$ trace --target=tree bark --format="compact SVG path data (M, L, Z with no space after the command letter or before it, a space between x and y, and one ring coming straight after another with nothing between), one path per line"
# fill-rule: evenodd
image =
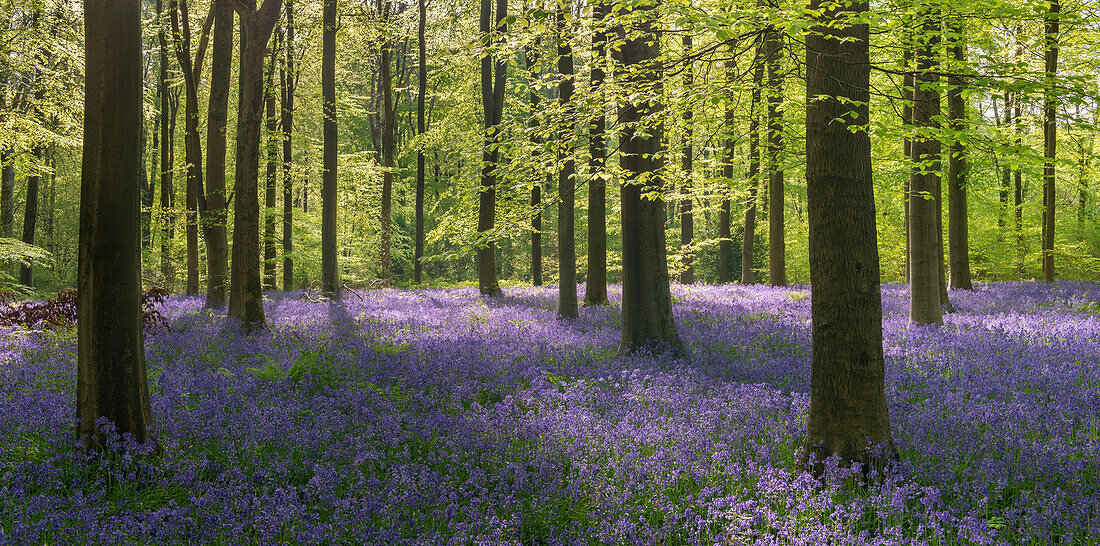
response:
M11 238L13 234L14 214L14 190L16 177L13 156L15 151L11 148L4 147L0 153L0 237Z
M906 161L911 162L913 158L912 149L913 106L915 82L913 58L914 43L907 43L903 55L903 61L905 73L903 77L903 98L902 122L905 136L903 142L903 153ZM904 212L903 217L905 237L904 260L904 276L906 284L911 282L911 212L910 205L912 198L910 179L906 178L904 182L903 193ZM914 39L911 35L906 35L910 42Z
M761 101L761 88L763 81L763 64L759 53L754 60L754 82L750 110L749 139L749 168L748 172L749 192L746 208L742 246L741 283L747 285L755 284L754 265L754 248L757 192L759 181L759 122L758 107Z
M622 322L620 351L629 352L652 348L668 350L675 354L687 356L687 351L680 338L672 311L665 234L665 202L660 196L663 189L663 162L662 145L664 130L661 120L663 107L658 98L662 95L660 64L660 36L655 24L657 4L642 3L633 7L634 32L624 37L620 52L624 84L637 93L620 107L619 122L622 127L620 163L625 179L620 189L622 249Z
M765 33L764 42L764 55L767 65L768 117L767 175L770 204L769 225L769 285L774 286L786 286L785 249L784 171L781 166L781 159L784 143L783 108L782 39L780 32L775 26L769 26Z
M939 96L934 87L938 81L937 68L933 53L939 41L938 20L930 7L924 6L917 13L922 22L922 31L917 38L921 43L917 45L913 97L913 123L917 131L911 143L913 165L910 177L910 265L911 271L910 294L910 320L920 325L942 323L942 313L939 278L942 261L937 246L941 247L937 221L940 169L940 142L932 132L935 128L934 116L939 115Z
M143 94L142 71L141 4L136 0L87 0L84 5L85 41L85 87L78 274L78 336L77 435L82 446L89 449L103 448L106 438L99 421L104 418L121 435L132 435L134 440L141 443L153 436L143 343L140 261L140 211L139 204Z
M1059 26L1061 14L1061 0L1052 0L1044 19L1045 32L1044 37L1045 80L1044 101L1044 176L1043 255L1042 268L1044 281L1051 284L1055 279L1054 262L1055 210L1055 167L1057 136L1057 99L1054 88L1057 69L1059 46Z
M535 83L538 77L535 66L538 58L538 45L524 47L525 65L530 79L528 128L532 144L532 163L536 165L535 182L531 189L530 204L533 214L531 221L531 264L532 286L542 286L542 206L541 192L542 186L538 176L543 170L539 160L539 144L537 134L541 121L538 112L538 106L540 99L540 95L535 89Z
M881 302L869 132L869 73L868 26L842 23L849 15L832 8L821 8L830 2L814 0L810 10L823 9L820 24L806 36L806 69L807 87L806 142L812 329L812 355L810 401L804 464L819 475L823 470L822 460L836 453L844 462L861 461L865 470L881 466L883 456L892 454L892 440L885 392ZM867 2L856 2L847 8L853 14L868 10ZM873 447L887 443L888 450L876 451Z
M423 269L421 261L424 255L425 221L424 200L426 167L423 146L417 152L417 168L415 218L416 226L414 260L414 282L419 285L423 280ZM427 89L426 45L426 0L418 0L418 54L419 58L418 69L417 124L417 134L422 135L426 132L425 113L425 100Z
M575 243L575 162L572 148L575 110L572 100L574 89L574 74L572 50L570 42L571 32L565 17L565 10L569 8L563 2L559 2L557 14L557 62L559 77L558 98L564 117L560 130L560 142L557 148L557 163L559 167L558 189L560 201L558 207L558 239L559 291L558 318L578 318L578 310Z
M276 201L279 161L279 141L282 135L278 125L280 113L276 108L275 68L281 43L276 39L270 53L265 88L264 138L266 155L265 176L265 195L263 253L263 289L268 290L276 290L277 260L275 229L276 225Z
M260 261L258 179L260 148L260 133L264 100L264 61L268 42L281 11L282 0L264 0L262 7L256 9L255 0L234 0L233 6L239 16L242 36L241 41L236 163L235 176L234 227L228 316L239 321L246 332L266 327L262 296Z
M337 115L335 98L335 68L337 17L337 7L336 0L324 0L323 9L323 44L321 73L323 102L323 155L322 178L322 272L322 293L331 298L336 299L340 298L340 288L337 259L337 184L338 150Z
M736 120L733 96L727 96L724 115L725 128L728 133L723 142L722 174L724 189L718 215L719 253L718 280L719 284L725 284L731 282L732 258L732 237L730 226L732 215L732 208L730 196L730 185L732 184L735 147L735 141L733 135ZM735 79L735 46L730 42L728 49L729 60L725 61L726 82L727 88L731 87Z
M694 253L691 249L694 237L694 222L692 206L693 147L692 143L693 133L693 111L689 102L684 108L682 114L684 126L684 142L682 150L681 164L684 178L680 203L680 220L681 250L684 268L680 275L680 282L684 284L691 284L695 282L694 261ZM694 72L691 58L693 45L690 30L685 30L682 42L687 60L684 76L684 87L689 94L694 86Z
M502 294L497 277L495 259L495 245L492 240L495 225L496 183L496 166L499 159L498 142L499 125L503 107L506 64L504 59L494 60L490 48L497 39L493 35L494 27L502 33L507 31L504 19L507 13L507 0L497 0L495 26L492 11L492 0L481 0L479 26L483 51L481 59L481 84L483 119L484 143L480 181L478 217L478 244L477 263L480 294L494 296Z
M26 179L27 186L23 225L22 240L25 244L34 245L35 241L38 212L40 181L39 166L44 158L44 148L40 145L36 145L33 150L34 162L33 169ZM33 287L33 268L27 264L20 264L20 284L29 287Z
M234 29L233 11L229 0L214 0L211 9L214 15L211 55L210 95L208 104L207 121L206 188L200 194L205 205L205 216L202 223L207 252L207 268L206 305L211 308L219 308L225 305L227 294L229 246L228 242L227 221L226 168L228 106L233 53L232 48Z
M381 204L380 276L383 286L390 286L392 279L392 260L391 256L392 236L392 204L394 157L394 110L392 92L393 87L391 70L392 54L392 44L389 38L384 38L381 49L380 75L383 99L383 130L381 139L383 162L383 182ZM388 22L390 7L388 0L377 0L377 8L383 23Z
M966 140L967 125L963 93L965 86L963 78L956 73L965 69L966 63L966 46L961 22L955 21L952 33L955 37L950 48L954 63L953 75L949 77L948 101L949 117L953 135L948 164L948 183L950 279L950 287L955 289L972 290L972 285L969 258L967 196L966 192L968 170Z
M585 305L605 305L609 303L607 292L607 242L606 191L609 175L606 170L606 95L603 87L605 78L604 64L606 60L608 47L607 20L611 12L611 6L606 0L598 0L593 7L593 20L592 57L590 79L591 90L596 102L596 111L589 122L589 162L590 176L588 186L588 229L587 236L588 248L586 282L584 301Z
M157 0L156 7L158 24L160 28L158 34L160 67L158 81L160 101L160 177L161 189L160 196L161 218L161 272L166 290L173 290L174 276L173 259L171 255L171 248L174 237L174 224L173 219L174 197L173 169L174 157L174 132L176 112L169 95L168 82L168 54L167 33L164 26L163 15L163 0Z
M295 67L295 33L293 0L286 0L285 17L285 39L286 45L284 62L281 69L280 79L281 83L283 170L283 291L292 290L294 285L293 234L294 169L293 152L293 136L294 104L297 73Z

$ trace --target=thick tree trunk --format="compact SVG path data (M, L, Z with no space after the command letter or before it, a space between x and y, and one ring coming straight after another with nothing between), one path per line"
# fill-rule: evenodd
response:
M239 98L235 179L234 226L228 316L239 321L246 332L266 327L262 296L260 261L258 179L262 117L264 102L264 61L268 42L281 11L282 0L264 0L262 7L256 10L254 0L237 0L234 6L239 16L242 36L240 58Z
M882 317L870 143L866 127L869 120L869 73L868 26L841 23L848 15L822 7L821 24L806 36L807 115L806 173L808 198L810 269L812 292L812 356L810 400L804 464L819 475L823 470L822 460L836 453L844 462L862 462L865 470L881 466L881 458L893 451L884 381L885 374L882 341ZM848 8L853 14L868 10L867 2L857 2ZM813 0L811 11L828 2ZM879 452L874 446L884 444L891 447Z
M496 182L496 168L499 157L497 146L500 120L503 108L506 61L502 59L494 60L490 47L498 40L493 36L494 29L503 34L507 29L504 20L507 14L507 0L497 0L495 25L492 10L492 0L481 0L479 25L482 45L485 49L481 59L481 83L483 118L484 144L481 170L478 215L479 246L477 256L477 264L480 294L491 296L502 295L496 271L495 246L492 239L495 226Z
M602 0L594 3L593 16L592 60L590 78L591 91L596 101L596 111L589 123L589 162L590 176L588 184L588 231L587 235L588 249L584 304L589 305L605 305L609 303L607 292L607 243L606 190L609 176L606 170L606 96L603 88L605 76L604 65L607 56L608 38L606 26L612 5Z
M202 195L205 206L205 216L202 223L207 252L207 269L206 306L213 308L219 308L226 304L227 292L229 247L227 229L227 212L226 173L228 102L232 68L234 23L230 0L215 0L211 8L214 12L211 60L210 93L207 116L206 188Z
M578 299L576 269L575 238L575 162L572 148L575 110L572 100L574 89L574 72L572 51L570 41L572 35L565 17L565 5L559 2L557 16L557 62L560 78L558 86L558 98L564 117L560 130L560 143L557 149L557 163L560 167L558 182L559 197L558 214L558 239L559 291L558 318L578 318Z
M923 32L916 38L922 42L917 46L913 98L913 123L917 131L911 142L913 168L910 178L910 265L911 271L910 294L910 319L917 324L942 324L942 312L939 279L942 262L938 215L940 164L940 142L931 132L935 127L934 116L939 115L939 94L934 88L938 79L933 53L939 40L938 22L931 8L923 7L917 14L922 20Z
M953 137L948 160L948 182L950 281L951 288L968 290L972 289L969 255L967 207L967 179L968 169L966 144L964 139L967 129L963 92L965 87L962 77L955 75L949 76L948 102L949 116ZM950 47L954 62L953 74L964 70L966 61L966 47L961 23L956 21L952 33L955 37Z
M421 261L424 255L425 220L424 200L426 165L422 146L417 152L417 166L415 220L416 226L414 260L414 282L419 285L423 280L423 270ZM427 89L426 44L426 0L418 0L418 86L417 109L417 134L422 135L426 132L425 111L425 101Z
M280 77L281 82L283 171L283 213L282 217L283 229L283 291L292 290L294 285L293 234L293 210L294 182L293 137L294 103L297 74L295 68L295 34L293 0L286 0L285 17L286 32L285 37L286 43L285 58Z
M757 193L759 182L759 166L760 162L759 139L759 120L758 107L761 101L761 88L763 81L763 66L759 53L755 59L754 82L750 110L749 137L750 141L749 150L749 167L748 172L749 194L746 206L741 261L741 283L747 285L755 284L754 265L754 248Z
M323 294L337 300L340 296L340 285L338 277L337 250L337 184L338 150L337 118L335 90L335 67L337 19L337 0L324 0L323 9L323 44L321 73L323 102L323 154L322 177L322 234L321 241L322 267L321 276Z
M1057 100L1054 89L1057 70L1059 47L1059 26L1061 14L1061 0L1051 0L1045 19L1045 39L1044 43L1045 75L1044 118L1043 122L1044 136L1044 175L1043 255L1042 268L1044 281L1051 284L1054 280L1055 274L1054 270L1055 200L1055 167L1057 136Z
M684 140L681 161L684 178L680 203L681 252L684 260L683 267L680 277L680 282L684 284L690 284L695 282L694 261L694 253L691 249L694 238L694 221L692 207L693 148L692 144L693 132L693 112L690 104L684 106L682 115L684 124ZM684 75L684 89L691 91L694 86L694 73L691 58L693 45L690 31L685 31L682 42L688 60Z
M265 196L263 253L263 286L265 290L276 290L277 263L276 240L275 230L276 226L276 201L279 161L279 141L282 135L277 124L281 113L276 109L275 68L281 44L276 40L269 57L265 88L264 138L266 155L265 176Z
M767 172L769 196L769 285L774 286L786 286L785 249L784 171L781 165L784 141L783 112L783 76L781 71L782 47L782 37L779 30L773 26L767 29L764 40L764 56L767 64L768 122Z
M626 353L648 348L665 349L680 355L687 355L687 351L680 338L672 311L665 234L665 202L659 196L663 188L663 164L662 143L664 130L661 121L662 104L655 99L661 95L660 42L658 30L655 26L656 17L647 12L659 8L656 4L641 4L634 7L634 12L643 12L635 24L636 32L624 38L620 53L626 87L639 91L633 100L621 105L619 120L622 127L620 164L625 178L620 190L621 206L622 261L622 333L620 349ZM657 198L641 197L652 192L657 194Z
M730 185L732 184L735 147L735 141L732 134L734 130L736 118L735 110L732 96L726 98L724 117L724 126L728 133L723 141L722 174L724 189L718 215L719 252L718 279L719 284L725 284L731 282L732 260L732 247L733 243L730 227L732 215L730 193ZM736 77L735 70L736 66L734 58L735 50L732 42L727 53L732 57L725 62L726 79L727 87L731 87Z
M35 165L31 173L26 180L27 186L23 225L22 240L25 244L34 245L35 241L39 203L40 175L38 169L44 158L44 148L40 145L36 145L33 151ZM20 267L20 283L28 287L33 287L33 268L29 265L23 263Z
M98 420L106 419L120 435L132 435L135 441L144 442L153 435L143 344L140 248L139 172L141 160L142 89L141 4L136 0L108 1L86 0L84 7L85 37L85 88L78 275L78 334L77 435L85 449L103 448L106 439Z

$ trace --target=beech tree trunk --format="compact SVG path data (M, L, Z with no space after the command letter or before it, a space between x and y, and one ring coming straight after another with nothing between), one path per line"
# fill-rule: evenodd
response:
M415 220L416 226L414 260L414 282L418 284L422 283L423 269L421 261L424 256L425 218L424 205L425 177L426 171L425 156L422 147L417 152L417 166ZM422 135L426 132L425 113L425 100L427 89L426 45L426 0L418 0L418 54L419 58L418 69L417 126L417 134Z
M586 282L584 301L585 305L605 305L609 303L607 292L607 245L606 190L609 176L606 170L606 99L603 87L605 78L604 63L607 57L608 37L606 26L612 8L608 2L601 0L593 5L593 20L592 57L590 79L591 91L596 101L596 111L589 123L589 164L590 176L588 186L587 238L588 248Z
M168 82L168 55L167 34L163 22L163 0L156 0L157 22L161 26L158 34L160 67L158 81L160 101L160 181L161 185L160 198L162 235L161 240L161 272L166 288L171 292L174 282L174 263L171 254L171 248L174 237L174 224L173 219L174 197L173 167L174 159L174 129L177 110L169 95Z
M937 206L940 189L940 142L931 132L935 127L934 116L939 115L939 94L934 88L938 79L934 53L939 40L938 21L932 9L926 6L919 11L923 32L916 38L922 42L917 45L913 98L913 123L917 131L911 142L913 166L910 178L910 265L911 271L910 294L910 320L919 325L943 323L939 281L942 262Z
M260 262L258 178L260 151L260 130L263 123L262 115L264 103L264 61L268 42L281 11L282 0L264 0L262 7L256 9L255 0L235 0L233 5L239 16L242 37L241 42L236 164L235 176L234 227L228 316L239 321L246 332L266 327L262 296Z
M207 115L206 191L200 193L205 211L202 223L207 252L207 270L206 307L219 308L226 304L227 292L229 246L228 242L227 221L226 168L228 106L233 53L232 48L234 29L233 11L229 0L214 0L211 9L214 13L211 60L210 92Z
M499 160L498 141L499 126L503 110L506 72L506 62L503 58L494 61L490 47L498 40L493 36L494 29L501 33L508 31L504 20L507 14L507 0L497 0L495 25L492 12L492 0L480 0L480 22L481 43L485 49L481 59L481 82L484 140L480 185L478 220L479 246L477 256L477 263L480 294L496 297L502 294L497 277L495 258L495 245L492 240L495 223L496 185L496 166Z
M735 141L733 135L736 120L735 107L732 96L727 96L724 115L725 127L728 133L724 139L723 146L722 174L724 189L718 215L719 253L718 280L719 284L725 284L731 282L732 258L732 237L730 226L732 215L730 193L730 185L732 184L735 147ZM735 72L736 65L734 59L735 51L734 44L730 43L728 47L728 54L731 58L725 62L726 79L727 87L731 87L736 77Z
M1044 127L1044 175L1043 255L1042 268L1044 281L1051 284L1055 279L1054 265L1055 203L1055 167L1057 136L1057 100L1054 91L1059 49L1059 26L1061 14L1061 0L1052 0L1049 5L1049 10L1045 15L1044 52L1045 66Z
M692 204L693 148L692 142L693 134L693 112L690 104L684 106L682 115L684 124L684 141L681 162L684 178L680 203L681 250L684 262L679 281L684 284L690 284L695 282L694 261L694 253L691 249L694 237L694 222ZM694 77L693 64L691 60L693 45L690 31L686 31L681 41L688 59L684 75L684 89L691 91L694 86Z
M14 150L10 148L3 148L0 152L0 237L11 238L13 234L14 214L14 190L16 177L13 158Z
M542 169L539 159L539 145L537 131L541 123L538 108L540 97L534 86L538 76L535 67L538 57L538 46L524 46L525 65L530 79L528 126L533 147L532 154L532 163L537 165L536 180L531 189L530 205L534 213L531 219L531 264L532 286L542 286L542 207L541 190L542 186L538 174Z
M782 36L777 28L770 26L766 31L764 39L764 56L767 64L768 118L767 175L770 204L769 225L769 285L774 286L786 286L785 252L784 173L780 162L784 144L783 109L783 79L781 63L782 55Z
M82 446L88 449L102 448L106 439L99 422L106 419L120 435L131 435L139 444L153 436L143 343L140 250L139 172L142 159L141 131L143 114L141 3L137 0L86 0L84 4L85 44L85 86L78 273L78 328L77 435Z
M33 150L34 162L34 168L25 180L27 186L23 225L22 240L25 244L34 245L35 241L39 203L40 175L38 169L44 158L44 146L36 145ZM33 287L33 268L26 264L20 264L20 284L29 287Z
M863 462L865 470L881 466L883 455L892 455L892 440L885 389L879 263L872 177L870 139L866 128L869 121L869 26L844 24L849 15L835 8L824 8L829 2L813 0L811 10L821 9L820 24L806 36L806 132L806 168L809 226L809 259L812 293L812 357L810 399L804 465L821 475L824 459L836 453L845 462ZM868 10L868 3L857 1L845 9L855 14ZM872 448L883 443L889 447L882 452Z
M380 75L383 99L383 129L381 141L383 161L383 183L381 201L381 233L379 271L383 286L390 286L392 279L392 261L391 257L392 235L392 207L394 152L394 110L392 92L393 87L391 70L392 54L392 44L389 38L384 38L381 50ZM377 9L383 22L388 21L390 7L388 0L377 0Z
M559 291L558 318L578 318L578 310L575 243L575 163L572 148L575 110L572 101L574 89L574 73L572 51L570 42L571 34L565 15L566 5L559 1L557 16L557 46L559 82L558 87L558 100L565 115L560 130L560 142L557 148L557 162L560 168L559 172L558 187L560 201L558 207L558 237Z
M295 34L293 0L286 0L285 17L285 40L286 44L284 62L281 69L280 78L281 83L283 171L283 213L282 218L283 226L283 291L292 290L294 285L293 234L294 169L293 152L293 137L294 103L297 74L295 67L295 50L294 46Z
M321 74L321 81L323 100L323 155L322 178L322 235L321 239L322 269L321 273L322 293L331 298L336 299L340 298L340 286L338 278L337 249L337 184L338 150L337 118L335 88L335 66L337 19L337 0L324 0L323 9L323 44Z
M636 15L634 33L624 37L620 52L624 83L628 88L641 91L620 107L619 122L622 127L620 164L625 178L620 190L622 249L622 320L620 349L624 352L634 352L645 348L669 350L675 354L687 356L687 351L680 338L672 311L665 234L665 202L660 196L663 189L663 162L662 143L664 131L660 116L664 106L655 98L661 96L660 49L659 31L654 23L658 18L647 12L659 9L657 4L642 3L633 8ZM643 194L656 193L656 198L642 198Z
M969 258L967 196L966 192L968 169L966 143L964 139L967 129L964 96L965 83L961 77L954 73L965 69L966 59L966 46L964 42L962 24L956 20L952 33L955 37L950 47L952 56L955 61L953 75L949 77L948 101L949 119L954 135L950 149L948 164L948 182L950 281L951 288L955 289L972 290L972 285Z
M265 290L275 290L277 270L276 259L276 238L275 234L276 214L276 201L279 161L279 144L282 134L278 126L280 114L276 107L275 68L281 43L276 39L269 56L265 88L264 138L266 155L265 176L265 194L263 254L263 286Z
M910 43L906 44L903 54L904 73L902 93L904 97L902 114L904 131L903 152L906 161L912 162L912 147L913 103L914 98L913 93L915 84L912 35L910 33L907 37ZM904 214L903 218L905 237L904 260L904 276L906 284L911 282L911 211L910 206L912 195L909 178L905 178L903 192Z
M749 168L748 172L749 192L745 215L744 230L742 245L741 283L747 285L755 284L754 267L754 249L757 190L759 182L759 166L760 162L759 139L759 120L758 107L761 101L761 88L763 81L763 64L759 53L755 59L754 82L750 110L749 139Z

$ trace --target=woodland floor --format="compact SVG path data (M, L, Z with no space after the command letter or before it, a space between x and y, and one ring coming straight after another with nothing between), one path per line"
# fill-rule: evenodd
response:
M737 286L673 286L681 334L695 356L689 361L617 354L620 316L616 306L582 309L579 321L558 322L554 289L508 288L503 299L483 300L471 289L350 293L342 306L303 301L298 293L274 294L266 305L271 329L245 337L194 299L173 298L161 306L172 328L148 334L146 342L154 418L165 455L82 460L74 449L75 335L72 330L5 329L0 337L0 543L376 543L897 544L1100 544L1100 284L989 284L951 295L957 310L941 328L909 326L905 286L884 286L884 327L891 420L903 461L878 484L864 489L833 466L821 483L797 471L809 395L809 290Z

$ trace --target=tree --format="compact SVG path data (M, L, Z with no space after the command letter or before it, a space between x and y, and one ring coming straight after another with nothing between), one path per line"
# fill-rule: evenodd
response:
M782 35L774 25L769 25L765 31L763 46L764 59L767 65L768 91L767 129L768 133L766 170L768 179L769 199L769 285L774 286L786 286L787 282L786 274L785 233L784 172L780 163L784 137L783 128L783 76L781 70L782 48Z
M189 296L199 293L198 237L199 192L202 185L202 157L201 136L199 132L199 114L198 91L210 31L215 11L210 11L203 25L200 41L194 61L191 56L191 33L188 0L170 0L168 8L170 15L176 57L184 77L185 111L185 132L184 137L187 181L186 188L186 257L187 271L186 292Z
M808 199L812 329L812 355L810 401L804 463L820 474L820 462L835 453L845 462L878 463L883 452L875 452L874 445L892 443L885 389L885 370L882 343L882 315L869 131L869 25L849 21L868 9L867 1L854 2L845 8L827 0L812 0L810 11L821 10L816 25L806 37L806 171Z
M422 145L417 151L417 173L416 186L415 221L414 282L418 284L422 283L422 265L421 261L424 256L424 228L425 156ZM427 88L426 45L426 0L418 0L418 84L417 107L417 134L422 135L426 132L425 113L425 100Z
M0 153L0 237L11 238L13 233L14 207L14 190L16 177L13 158L13 151L9 148L4 148Z
M761 101L761 88L763 81L763 64L760 57L758 46L754 64L755 64L750 112L749 135L749 163L748 174L749 192L746 208L742 246L741 283L748 285L755 284L754 267L754 247L757 192L759 183L759 166L760 162L759 139L759 120L758 107Z
M952 137L948 161L948 181L950 285L954 289L972 290L969 257L968 228L966 193L967 175L967 150L964 136L967 130L963 78L957 73L965 69L966 57L966 48L962 24L956 20L952 29L953 38L950 49L954 62L954 70L948 81L947 99Z
M36 145L33 150L34 164L33 169L26 179L26 199L24 213L22 240L25 244L33 246L35 242L36 228L38 213L40 181L39 166L43 160L44 146ZM33 287L33 269L29 263L22 263L20 267L20 284L29 287Z
M263 288L269 290L276 290L276 248L275 231L276 217L275 213L278 176L279 152L279 142L283 137L278 125L281 114L276 108L275 70L281 46L278 35L268 56L268 65L266 77L264 107L264 127L266 159L265 172L265 187L264 230L263 245L264 249L263 262Z
M691 104L686 104L682 114L684 126L684 141L682 151L682 167L684 178L680 203L681 242L684 263L684 268L680 276L680 283L691 284L695 281L694 258L691 248L694 237L694 222L692 206L693 145L692 147L693 129L692 121L693 115ZM685 50L686 67L684 73L684 88L686 92L690 92L694 85L694 72L691 58L693 46L690 30L685 30L682 40L682 44Z
M207 249L207 281L206 306L218 309L226 303L226 296L229 249L227 227L226 167L228 106L233 53L232 48L234 29L233 11L230 0L214 0L211 9L214 13L211 55L210 91L207 115L206 189L200 193L200 203L203 209L203 233Z
M558 183L559 198L558 213L558 243L559 287L558 318L578 318L575 242L575 164L572 148L575 110L572 101L574 89L574 73L572 49L570 43L571 34L564 11L569 8L564 0L558 0L557 15L557 52L559 80L558 95L564 118L560 128L560 140L557 150L557 162L560 168Z
M382 88L383 102L382 106L383 126L381 142L383 162L383 182L381 204L380 277L385 287L392 283L392 259L391 255L392 237L392 208L394 153L394 118L395 112L391 66L392 60L392 40L387 36L382 39L380 67L380 81ZM389 21L391 5L388 0L377 0L377 9L383 25Z
M104 443L100 419L110 422L119 434L131 434L137 442L145 442L152 434L152 421L144 359L140 262L140 241L139 176L142 159L141 133L143 105L140 2L136 0L85 0L84 13L86 42L83 158L81 180L80 233L78 279L78 339L77 434L83 447L95 449Z
M1043 120L1044 150L1043 220L1042 269L1044 281L1051 284L1054 278L1055 192L1055 166L1057 139L1057 99L1054 88L1057 71L1059 48L1059 25L1061 14L1061 0L1051 0L1048 10L1044 15L1044 59L1045 63L1044 80L1044 116Z
M337 17L337 0L324 0L323 9L323 44L321 74L321 81L323 100L323 155L322 178L322 233L321 238L322 276L322 292L329 297L335 299L340 297L340 287L338 277L337 252L337 225L336 218L338 151L337 117L335 89L335 68Z
M174 140L178 102L173 100L169 85L169 75L168 68L169 62L166 26L163 17L163 0L157 0L156 7L158 28L159 62L158 94L160 98L160 183L161 187L160 200L162 232L161 245L161 272L166 289L171 290L174 282L174 261L171 255L171 250L174 233L173 211L175 204L175 193L173 176L174 152Z
M491 237L495 225L496 203L496 169L499 158L499 127L503 111L507 62L502 58L494 61L492 47L495 41L493 31L494 27L501 33L506 32L507 0L497 0L495 26L492 17L492 0L481 0L480 8L481 60L481 87L483 118L484 143L480 181L478 216L478 243L477 264L480 294L494 296L502 294L496 272L495 245L491 239L479 240L485 237Z
M735 114L733 97L728 88L732 86L735 78L734 46L731 42L728 46L729 59L725 61L725 81L727 88L727 94L724 112L724 120L727 133L723 141L722 166L722 176L724 189L718 215L719 251L719 263L718 280L719 284L725 284L731 281L732 257L732 238L730 228L732 214L729 187L733 178L733 171L735 147L735 141L732 133L735 120Z
M293 288L294 270L294 262L292 254L294 250L293 239L293 206L294 184L293 139L294 103L297 75L295 68L295 33L293 0L286 0L285 17L285 44L284 61L280 69L280 81L282 126L283 170L283 290L288 291Z
M611 12L611 4L604 0L598 0L593 7L593 21L592 56L590 72L590 91L596 102L596 110L589 122L589 166L587 236L588 248L586 282L584 301L585 305L604 305L609 303L607 292L607 247L606 192L607 183L606 162L606 121L604 81L605 77L604 67L608 45L607 21Z
M263 329L266 325L262 301L259 248L258 176L260 149L260 133L264 100L264 62L268 42L281 11L282 0L265 0L257 11L255 0L233 0L233 6L239 17L242 35L241 43L236 165L235 175L234 230L228 316L240 321L245 330Z
M633 32L624 36L620 51L624 84L636 92L620 107L619 122L622 127L620 164L625 178L620 188L622 251L622 333L620 349L625 352L657 347L682 355L688 354L680 338L672 312L665 234L665 203L663 197L663 163L662 144L664 131L660 116L663 106L661 102L660 46L656 24L658 7L656 3L638 3L627 15L631 20Z
M539 155L538 130L541 120L538 109L540 94L536 88L538 77L536 66L539 51L537 43L525 45L523 50L526 70L530 81L528 126L532 147L532 163L536 165L535 180L531 188L530 201L530 206L533 211L531 219L531 273L533 286L542 286L542 228L541 169L539 162Z
M910 300L910 319L917 324L942 323L942 311L938 278L942 261L937 249L940 239L936 196L939 194L940 142L932 132L935 127L935 118L939 112L939 95L935 88L938 80L934 51L939 41L938 21L932 8L925 4L918 13L923 28L917 38L920 43L916 52L916 69L913 92L913 123L917 131L910 145L913 164L910 179Z

